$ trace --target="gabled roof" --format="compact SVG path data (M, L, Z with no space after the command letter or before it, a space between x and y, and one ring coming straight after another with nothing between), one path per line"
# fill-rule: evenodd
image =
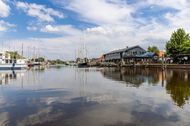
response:
M134 46L127 48L126 52L127 51L128 51L135 48L140 48L145 51L143 48L138 45L137 45L135 46Z
M134 46L128 48L128 47L121 49L115 50L105 54L104 55L108 54L119 53L128 51L135 48L140 48L145 51L143 48L138 45Z

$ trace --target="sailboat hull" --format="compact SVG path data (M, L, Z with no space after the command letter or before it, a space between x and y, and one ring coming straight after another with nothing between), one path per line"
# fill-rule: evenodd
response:
M83 68L88 67L88 64L86 63L78 63L78 68Z
M0 70L20 70L28 68L27 67L27 65L25 64L15 64L13 67L13 64L0 64Z

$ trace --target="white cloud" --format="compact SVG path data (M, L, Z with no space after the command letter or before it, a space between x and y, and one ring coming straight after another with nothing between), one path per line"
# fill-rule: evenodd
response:
M9 16L10 10L9 4L8 6L5 1L6 0L0 0L0 17L5 17Z
M72 0L64 7L75 12L81 15L81 16L85 21L97 24L105 24L109 23L110 24L120 23L122 21L129 21L131 18L131 13L134 11L132 7L131 7L125 2L120 1L122 0L106 2L108 1L106 0L92 0L94 1L88 0L82 0L84 1L76 0Z
M98 26L90 28L87 28L85 32L86 36L85 40L91 51L91 52L96 52L96 54L94 53L93 56L98 56L106 51L127 46L130 46L138 44L142 46L146 49L150 45L155 45L161 48L159 49L164 49L165 43L169 38L172 32L178 28L181 27L185 28L186 30L190 29L190 15L188 12L190 11L189 6L189 2L185 0L178 0L174 1L170 0L167 1L163 0L154 0L138 1L132 4L128 4L122 0L95 0L91 1L87 0L79 1L81 0L72 0L67 3L62 2L64 8L76 12L80 18L82 20L88 23L96 24ZM165 16L161 17L163 21L158 20L158 16L153 14L151 18L141 17L134 17L132 14L142 13L141 9L148 7L151 9L147 11L151 12L153 9L154 11L153 5L157 5L161 10L167 8L175 10L174 12L165 12ZM158 11L158 15L160 14Z
M186 0L148 0L145 2L149 4L148 5L152 4L161 6L173 8L178 9L182 10L181 9L185 7L183 6L187 6L188 1Z
M46 27L41 28L41 30L42 32L55 33L69 35L80 35L81 34L81 30L79 30L75 28L71 25L53 25L55 26L49 25L44 26Z
M64 18L64 17L63 13L62 13L51 8L47 8L46 6L33 3L19 2L16 3L17 8L21 9L30 16L35 17L41 21L54 22L54 17L63 18Z
M0 20L0 32L5 31L7 31L9 28L14 27L16 26L13 24L11 24L2 20Z
M70 24L63 24L57 25L51 22L55 21L54 17L63 18L63 14L59 12L41 5L25 3L26 2L17 2L17 7L23 10L30 16L36 17L40 20L45 21L40 24L31 24L26 28L31 31L39 31L52 34L57 34L62 37L50 38L41 38L22 40L27 41L34 46L43 47L42 51L44 55L49 55L50 58L55 57L67 59L71 59L74 58L75 50L81 47L81 46L85 41L88 51L88 57L97 57L104 53L114 49L122 48L126 46L131 46L139 44L146 49L148 45L155 45L161 48L159 49L164 49L165 43L169 38L172 32L178 28L181 27L190 32L190 17L189 10L190 3L185 0L153 0L137 1L136 3L130 4L122 0L68 0L64 1L59 1L59 5L66 9L77 13L76 20L84 21L91 24L95 24L96 26L87 28L82 30L78 29ZM154 8L156 4L161 10L167 8L175 10L175 11L169 11L164 12L163 16L160 21L158 19L160 12L156 15L150 15ZM148 10L150 17L149 19L145 16L138 16L134 17L134 14L138 14L140 13L145 15ZM144 12L140 10L142 9L147 8L149 7L151 8Z
M27 26L27 30L30 31L37 31L39 29L35 26Z

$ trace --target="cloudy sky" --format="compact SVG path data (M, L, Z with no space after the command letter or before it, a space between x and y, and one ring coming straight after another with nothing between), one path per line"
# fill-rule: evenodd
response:
M57 58L66 59L74 59L76 50L80 49L85 43L89 57L98 57L102 54L109 51L129 46L139 45L146 49L149 45L155 45L163 50L166 42L169 38L172 32L178 28L183 27L186 31L190 31L190 0L0 0L0 39L1 49L9 49L21 51L22 42L24 45L24 49L25 55L32 55L34 49L41 55L52 59Z

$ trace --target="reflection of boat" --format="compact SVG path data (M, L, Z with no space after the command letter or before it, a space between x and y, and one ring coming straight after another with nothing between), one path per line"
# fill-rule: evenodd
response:
M9 84L11 80L17 79L17 77L23 77L24 76L24 72L27 72L24 70L15 71L13 70L14 71L8 70L4 70L0 71L0 85Z

